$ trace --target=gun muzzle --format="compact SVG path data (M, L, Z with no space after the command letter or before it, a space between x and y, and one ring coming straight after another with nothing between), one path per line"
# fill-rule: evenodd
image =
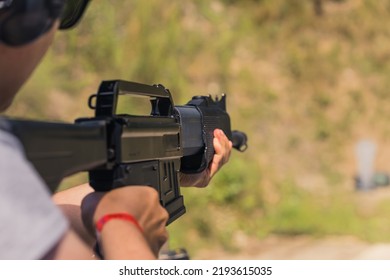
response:
M247 135L243 132L235 130L236 131L232 131L232 138L233 148L237 149L238 151L243 152L248 148L247 141Z

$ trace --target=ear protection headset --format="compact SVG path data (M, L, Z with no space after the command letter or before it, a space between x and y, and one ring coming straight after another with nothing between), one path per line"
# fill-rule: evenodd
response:
M87 0L0 0L0 41L10 46L20 46L28 43L38 38L49 30L57 19L61 20L60 25L60 29L67 29L74 26L80 19L89 1Z

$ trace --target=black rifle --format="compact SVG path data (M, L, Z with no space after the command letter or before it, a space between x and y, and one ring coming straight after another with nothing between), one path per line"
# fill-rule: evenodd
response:
M214 156L213 139L213 130L218 128L223 130L235 148L241 151L245 150L247 138L244 133L230 130L230 118L226 111L226 96L214 101L210 96L196 96L184 106L174 106L170 92L160 84L153 86L118 80L102 82L97 93L89 98L89 107L95 110L95 117L76 119L75 124L9 119L5 118L0 123L18 137L24 147L26 156L33 164L52 192L54 192L63 178L78 172L88 171L90 185L97 191L108 191L112 189L129 185L147 185L153 187L159 192L161 203L169 213L169 224L186 212L179 186L179 172L188 173L199 173L206 169ZM138 116L115 113L119 95L130 94L149 97L151 104L151 114L147 116Z

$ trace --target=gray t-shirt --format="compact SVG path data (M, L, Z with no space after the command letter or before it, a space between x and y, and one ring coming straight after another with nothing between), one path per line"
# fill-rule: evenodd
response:
M68 227L68 222L62 213L54 204L51 199L51 196L45 184L37 174L33 167L26 159L23 152L23 148L18 140L12 135L0 129L0 259L39 259L52 249L64 234Z

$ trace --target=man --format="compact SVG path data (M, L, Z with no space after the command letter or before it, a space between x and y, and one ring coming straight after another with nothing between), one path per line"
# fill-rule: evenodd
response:
M140 186L123 187L106 193L96 193L86 184L55 195L55 201L63 206L63 212L53 203L46 187L24 155L21 145L0 123L0 259L87 259L92 257L90 246L92 242L85 230L87 228L92 232L98 231L98 243L101 251L106 259L155 259L161 247L167 240L165 225L169 215L160 204L157 191L150 187ZM0 110L3 111L10 106L14 97L39 63L51 44L54 34L58 28L65 29L74 26L80 19L88 4L89 0L0 0ZM210 168L203 173L194 176L183 178L182 182L186 185L206 186L212 177L228 159L231 151L231 143L221 131L216 129L214 143L216 153ZM63 213L69 216L72 225L77 225L77 234ZM81 209L84 223L81 222Z

